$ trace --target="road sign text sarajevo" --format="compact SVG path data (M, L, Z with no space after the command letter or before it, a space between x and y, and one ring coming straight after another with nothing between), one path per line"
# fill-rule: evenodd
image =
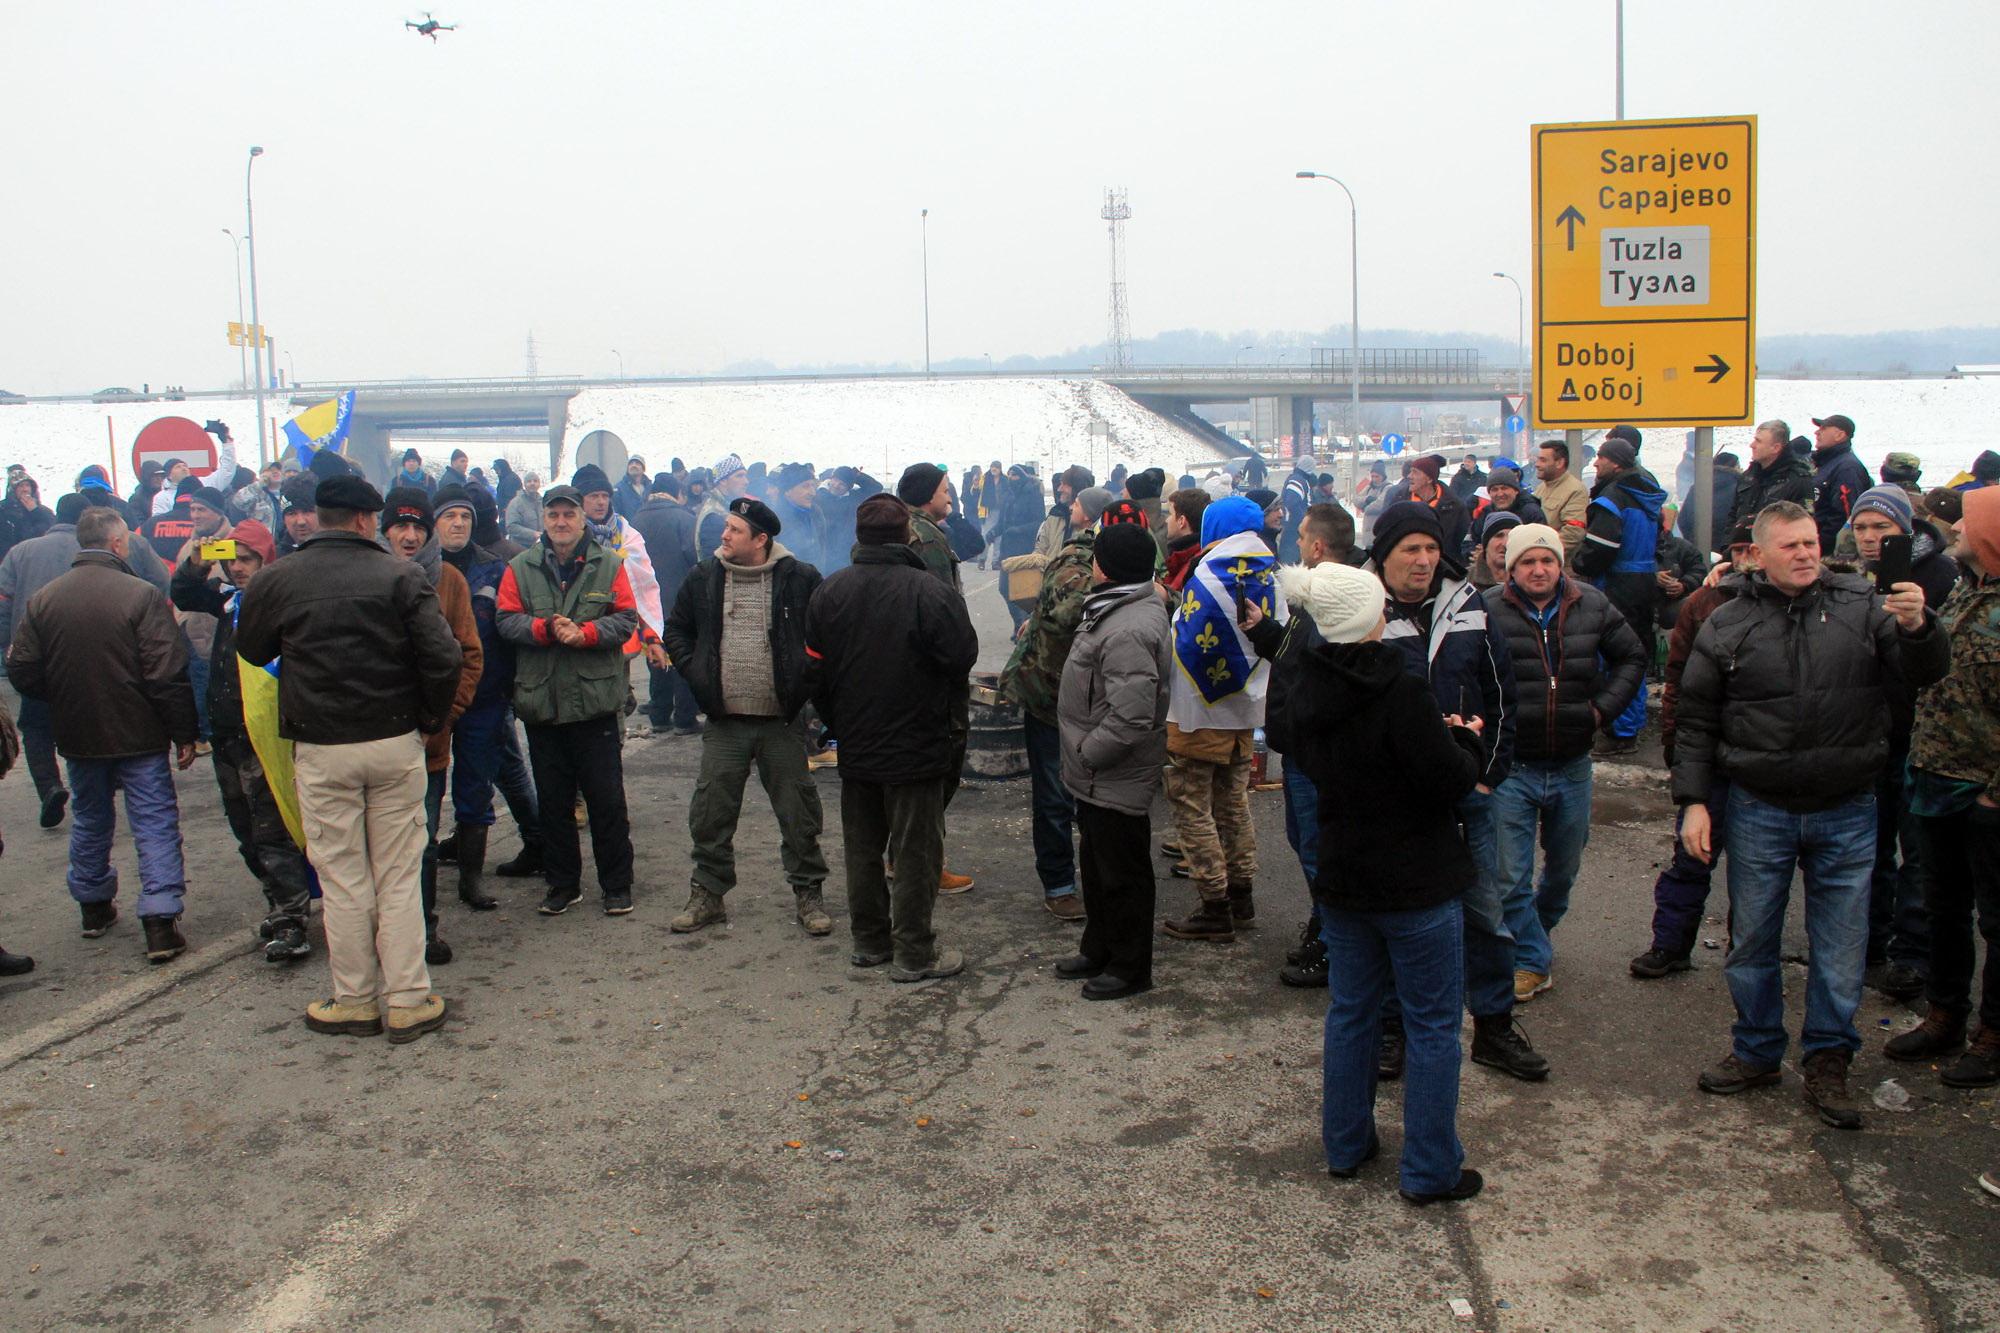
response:
M1537 387L1534 418L1543 425L1598 425L1621 421L1689 424L1747 422L1752 412L1754 117L1712 121L1619 122L1535 127Z

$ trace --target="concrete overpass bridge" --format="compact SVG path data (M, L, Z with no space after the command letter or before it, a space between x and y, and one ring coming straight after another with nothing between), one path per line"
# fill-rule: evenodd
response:
M584 389L874 381L1021 379L1093 379L1113 385L1156 412L1210 430L1192 414L1195 406L1249 403L1262 434L1310 437L1315 403L1341 411L1358 383L1363 402L1492 402L1514 382L1513 368L1483 366L1475 350L1435 349L1362 349L1358 364L1347 349L1317 349L1294 364L1127 366L1024 371L990 370L945 373L899 372L606 379L568 376L305 383L288 386L267 400L270 415L280 419L346 389L358 391L348 453L365 467L379 463L386 471L393 437L471 432L546 438L552 467L560 458L571 399ZM180 392L175 399L240 398L242 390Z

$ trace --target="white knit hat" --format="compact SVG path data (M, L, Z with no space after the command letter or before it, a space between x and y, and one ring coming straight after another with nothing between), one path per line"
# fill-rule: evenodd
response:
M1540 549L1551 552L1560 567L1563 561L1564 552L1560 538L1554 529L1545 524L1521 524L1511 529L1508 534L1506 550L1506 566L1510 575L1516 561L1529 550Z
M1358 642L1365 638L1383 618L1386 595L1378 578L1370 572L1331 560L1312 567L1288 566L1279 572L1280 585L1288 601L1311 615L1322 637L1330 642L1345 643Z

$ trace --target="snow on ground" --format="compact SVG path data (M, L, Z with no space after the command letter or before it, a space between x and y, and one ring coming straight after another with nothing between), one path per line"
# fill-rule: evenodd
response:
M38 480L45 504L68 491L83 468L92 465L111 467L118 492L128 494L138 483L131 456L134 439L147 424L161 417L180 416L199 424L216 418L230 425L240 464L256 467L256 408L254 398L97 404L93 403L0 403L0 466L20 462ZM283 399L267 398L267 414L277 421L289 419Z
M997 458L1006 466L1031 462L1045 479L1061 467L1083 462L1103 478L1118 461L1135 470L1158 464L1174 475L1194 464L1207 471L1223 456L1206 439L1147 410L1115 387L1093 380L943 378L927 381L845 381L587 388L570 403L563 473L573 467L578 445L592 430L610 430L657 471L678 455L689 467L710 466L732 452L748 463L812 462L819 468L858 465L890 485L908 463L928 460L954 475Z

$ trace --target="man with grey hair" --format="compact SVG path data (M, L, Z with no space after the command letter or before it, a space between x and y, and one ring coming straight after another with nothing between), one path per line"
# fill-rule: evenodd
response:
M1764 509L1775 503L1788 502L1811 508L1814 502L1814 475L1811 463L1790 450L1791 433L1789 425L1780 418L1761 422L1756 428L1751 447L1752 463L1744 472L1738 484L1730 528L1750 527Z
M542 529L541 505L541 478L537 472L531 471L523 476L521 490L509 500L505 516L505 524L508 537L523 547L532 546L539 541Z
M110 861L116 792L123 790L142 883L138 906L148 961L163 964L187 948L179 927L185 883L177 800L167 750L183 770L194 762L197 722L185 639L161 590L134 575L125 558L134 538L123 517L109 507L92 507L76 520L78 552L70 570L29 599L8 651L8 672L20 694L49 704L56 747L67 763L73 806L68 886L81 911L84 936L102 937L116 920L117 875Z

